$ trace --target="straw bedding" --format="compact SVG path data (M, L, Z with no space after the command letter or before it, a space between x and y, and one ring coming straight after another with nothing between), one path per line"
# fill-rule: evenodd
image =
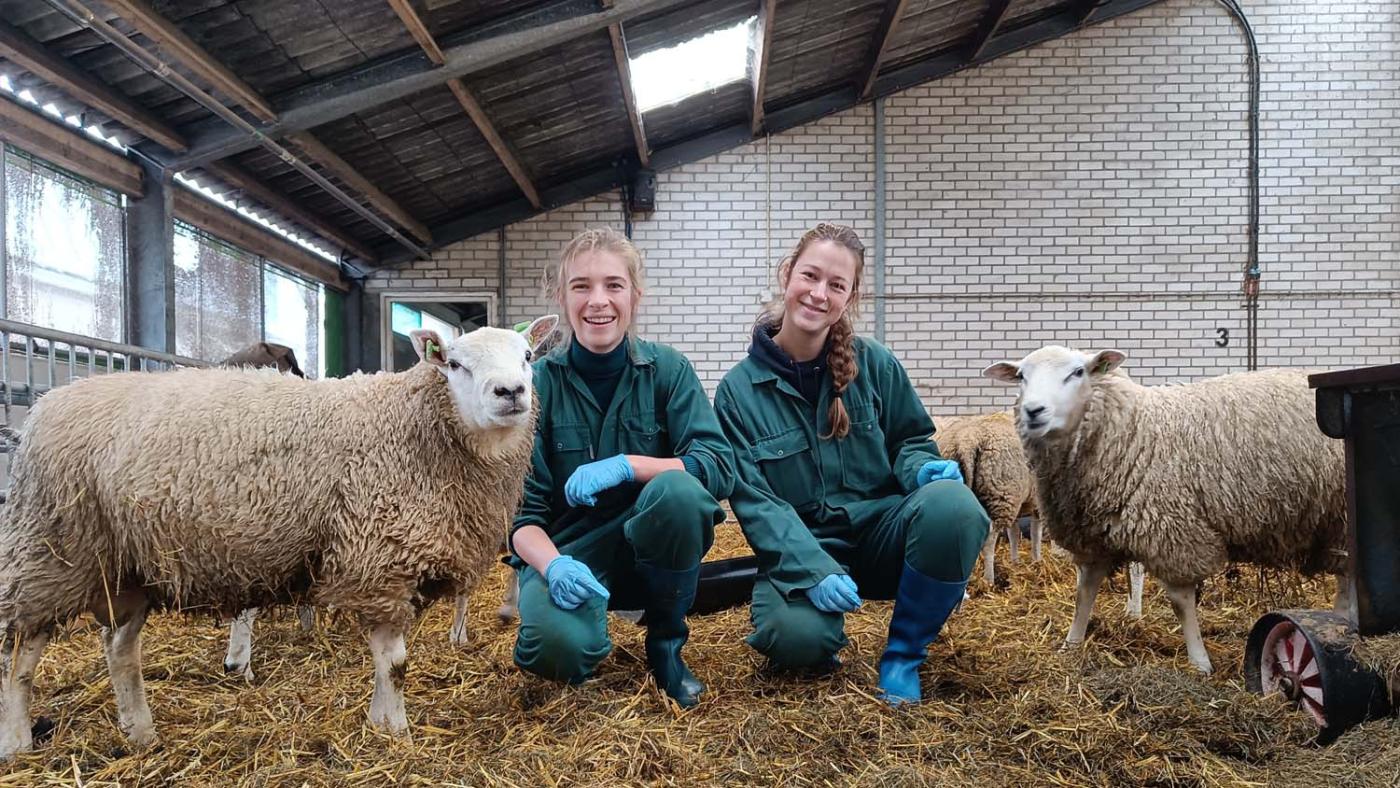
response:
M225 632L211 621L161 615L144 630L144 672L161 744L130 753L116 729L112 696L95 626L79 622L51 645L36 678L34 713L52 718L57 727L35 752L0 768L0 785L568 785L1149 786L1306 785L1391 786L1400 784L1400 727L1392 720L1373 721L1324 751L1310 744L1315 730L1299 711L1243 691L1240 665L1245 635L1257 616L1271 607L1327 607L1328 581L1262 580L1251 568L1208 581L1199 610L1217 674L1204 680L1189 669L1168 603L1150 584L1142 622L1124 618L1125 574L1105 587L1085 651L1065 654L1056 650L1072 614L1073 568L1048 552L1042 564L1008 566L1009 581L996 590L973 583L972 596L931 651L924 687L934 700L910 710L890 710L872 696L890 604L869 602L847 621L852 641L836 673L815 679L774 674L741 641L749 626L744 608L697 619L686 656L709 690L698 709L683 714L667 704L647 678L640 629L614 619L614 651L595 680L573 689L523 675L510 661L513 631L494 620L506 572L497 570L472 603L473 645L461 652L447 644L451 605L431 608L410 639L407 699L413 739L406 743L380 735L365 724L372 669L363 638L349 623L322 616L317 632L303 635L290 611L258 620L254 684L222 674ZM746 553L736 527L725 525L710 559Z

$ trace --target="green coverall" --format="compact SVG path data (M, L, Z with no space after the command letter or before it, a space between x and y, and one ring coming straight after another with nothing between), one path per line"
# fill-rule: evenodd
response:
M803 592L832 574L850 574L864 599L891 599L896 594L904 563L933 579L965 581L987 536L990 519L969 489L955 480L935 481L917 489L916 475L926 461L941 458L931 437L934 429L902 366L883 345L857 336L855 350L859 373L842 397L850 420L850 433L840 440L817 437L830 431L827 414L832 392L830 374L823 376L818 403L810 403L765 364L747 356L722 380L715 398L716 413L734 451L738 479L729 502L760 563L750 612L754 630L746 641L781 667L808 667L826 664L846 643L843 614L818 611Z
M605 609L646 609L644 585L637 573L638 562L670 571L695 568L713 543L713 528L725 518L718 501L730 495L734 481L733 457L705 393L689 361L669 346L628 338L629 361L606 412L600 409L584 380L569 363L567 345L534 363L534 386L540 404L532 466L512 531L531 524L544 529L560 552L585 563L611 594L610 601L596 597L572 611L554 606L544 577L515 556L511 562L520 572L519 629L514 658L519 667L547 678L575 683L587 678L611 649ZM599 493L597 506L570 507L565 500L564 483L579 465L619 454L685 458L700 469L698 475L678 470L661 473L645 484L629 483Z

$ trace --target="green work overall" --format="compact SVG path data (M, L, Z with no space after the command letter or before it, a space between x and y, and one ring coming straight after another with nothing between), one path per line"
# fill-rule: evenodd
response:
M512 531L528 525L540 526L561 553L585 563L612 595L609 601L596 597L574 610L562 610L552 603L545 578L514 556L511 564L520 570L519 630L514 657L520 668L548 678L576 683L588 677L611 649L605 609L647 609L646 586L638 567L654 572L695 570L713 542L713 528L725 518L718 501L729 496L734 480L733 458L702 387L690 364L677 350L629 337L628 362L605 413L562 347L534 364L534 383L540 407L531 469ZM664 471L645 484L629 483L599 493L597 506L568 506L563 484L580 465L619 454L681 458L692 471Z
M750 355L722 380L715 398L716 413L734 451L738 478L729 502L760 563L750 616L755 629L746 641L782 668L826 665L846 643L843 614L818 611L804 592L832 574L850 574L864 599L894 599L905 564L928 577L951 582L965 582L988 533L990 519L968 488L955 480L934 481L918 488L915 477L926 462L941 458L931 436L934 429L902 366L883 345L857 336L854 347L859 372L842 397L850 422L850 433L840 440L819 438L831 430L826 416L833 391L829 373L822 379L817 403L808 402L790 383Z

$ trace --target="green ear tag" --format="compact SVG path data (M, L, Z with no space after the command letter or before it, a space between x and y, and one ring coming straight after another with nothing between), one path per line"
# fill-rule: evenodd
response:
M430 356L440 351L439 346L431 340L426 340L425 349L425 355Z

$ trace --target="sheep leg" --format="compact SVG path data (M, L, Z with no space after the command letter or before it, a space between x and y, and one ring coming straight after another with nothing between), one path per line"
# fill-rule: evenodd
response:
M229 674L240 674L250 683L254 677L251 667L251 655L253 626L259 611L257 607L243 609L230 623L228 647L224 661L225 672Z
M1143 615L1142 603L1145 573L1145 568L1140 562L1129 562L1129 570L1130 590L1127 602L1127 613L1131 618L1141 619Z
M1185 640L1188 658L1192 665L1206 675L1213 671L1200 631L1196 613L1196 590L1194 584L1169 584L1165 584L1165 592L1180 622Z
M983 558L983 568L984 580L990 585L994 584L995 580L995 552L998 536L998 529L992 528L984 544L982 556Z
M1032 517L1030 525L1031 553L1032 562L1041 562L1041 552L1043 536L1043 527L1039 517Z
M314 606L310 605L299 605L297 609L299 622L302 632L307 633L314 631L316 619Z
M50 637L50 632L40 631L0 638L0 760L9 760L17 753L29 751L33 744L30 717L30 699L34 672Z
M1080 645L1084 640L1090 620L1094 603L1102 584L1112 567L1111 563L1078 563L1077 568L1077 576L1074 618L1064 643L1064 647L1071 648Z
M1019 562L1019 547L1021 535L1018 519L1013 515L1011 518L1010 524L1006 529L1009 545L1009 565L1017 565Z
M369 642L375 667L375 684L369 714L371 724L395 735L407 736L408 728L405 707L404 694L407 666L406 650L403 630L398 625L382 624L373 628L369 636Z
M504 622L508 622L518 617L519 573L512 570L508 582L505 599L497 612L498 617Z
M449 640L452 645L460 647L466 646L470 640L467 625L468 594L462 593L456 596L454 618L449 635Z
M119 727L128 739L138 745L149 745L156 738L150 710L145 693L141 668L140 635L147 617L148 603L144 595L135 592L122 594L112 600L116 620L101 628L104 650L115 697Z

